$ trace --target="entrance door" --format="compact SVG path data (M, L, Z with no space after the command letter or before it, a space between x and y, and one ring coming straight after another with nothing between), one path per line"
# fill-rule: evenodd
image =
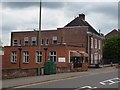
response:
M98 53L95 53L94 56L94 64L98 64Z
M70 61L73 63L75 69L76 68L81 67L83 62L83 57L71 57Z

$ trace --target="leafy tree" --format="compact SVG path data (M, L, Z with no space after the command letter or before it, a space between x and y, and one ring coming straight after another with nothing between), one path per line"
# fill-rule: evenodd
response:
M109 62L116 63L120 63L120 36L115 36L111 37L108 39L106 41L103 48L103 55L104 63L111 63Z

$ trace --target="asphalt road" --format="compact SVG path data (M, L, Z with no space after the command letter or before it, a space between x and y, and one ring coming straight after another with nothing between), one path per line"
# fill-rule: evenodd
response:
M82 75L84 76L79 76L73 77L62 79L49 81L38 83L27 85L20 87L16 87L13 89L17 90L19 88L35 88L33 89L37 88L41 88L39 89L42 90L44 88L53 88L51 89L56 88L73 88L70 90L79 90L83 89L85 90L89 90L97 88L110 88L107 90L116 90L112 88L117 88L120 86L118 85L120 82L120 78L118 78L118 71L114 70L116 71L108 70L108 71L102 72L92 72L88 74Z

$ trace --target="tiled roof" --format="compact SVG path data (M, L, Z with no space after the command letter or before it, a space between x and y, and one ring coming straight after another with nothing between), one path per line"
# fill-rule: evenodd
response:
M88 29L89 31L94 33L98 35L100 35L88 22L84 20L79 17L77 17L65 26L66 27L79 26L88 26L89 28Z

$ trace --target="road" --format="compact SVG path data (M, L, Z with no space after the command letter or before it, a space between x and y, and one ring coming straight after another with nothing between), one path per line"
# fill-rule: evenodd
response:
M26 85L16 87L12 88L16 90L19 88L35 88L33 89L37 88L40 88L40 90L45 90L42 88L52 88L51 90L53 90L53 88L71 88L70 90L79 90L83 89L85 90L89 90L97 88L109 88L109 90L116 90L112 88L118 88L118 83L120 82L120 78L118 78L118 71L116 70L108 70L106 71L98 71L100 72L94 71L89 73L81 76L77 76L63 79L54 80L43 82L37 83ZM87 89L87 88L91 88L92 89Z

